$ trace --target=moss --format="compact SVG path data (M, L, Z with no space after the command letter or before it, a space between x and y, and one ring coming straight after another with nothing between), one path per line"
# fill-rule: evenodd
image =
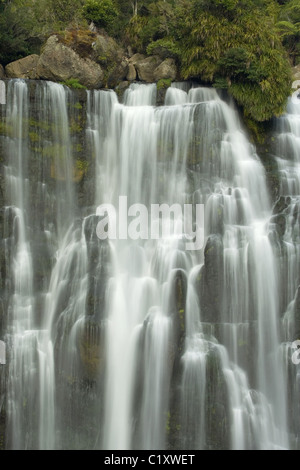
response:
M171 85L172 80L170 79L160 79L157 83L157 88L158 92L159 90L169 88Z
M56 35L61 43L71 48L76 52L82 57L88 57L92 54L93 50L92 45L96 38L96 34L89 30L81 29L70 30L57 33Z
M7 131L6 123L4 122L0 122L0 134L2 135L6 135Z
M87 89L87 87L81 84L78 79L74 78L72 78L59 83L73 89Z
M67 146L65 146L58 144L55 144L44 147L42 150L42 152L45 157L49 157L53 159L59 158L63 158L66 154L67 155L68 150Z
M11 136L13 135L13 129L11 125L4 121L0 121L0 135Z
M89 164L87 161L79 159L77 159L76 162L76 168L77 168L82 171L86 172L88 168Z
M77 143L74 149L77 153L81 153L83 151L83 147L82 144L78 143L78 145Z
M185 313L184 309L180 309L178 313L179 313L180 325L180 327L183 334L185 331Z
M80 356L85 368L87 372L90 377L96 377L98 372L101 359L100 356L100 349L98 344L93 344L87 340L81 341L79 346L80 350Z
M83 129L83 127L79 121L79 119L75 120L73 117L70 121L69 128L71 133L80 133Z
M106 56L100 55L97 57L97 61L100 65L104 66L108 64L107 63L109 60Z
M75 163L73 177L74 182L80 182L86 173L89 165L88 162L80 159L77 159Z
M73 106L74 109L81 110L83 107L80 102L76 102Z
M48 131L51 127L49 124L41 120L36 120L32 118L28 118L30 119L25 119L23 123L25 127L26 125L26 124L30 127L34 127L41 130Z
M256 144L261 144L261 145L265 144L269 136L269 134L272 128L272 123L269 121L260 122L256 121L250 117L248 116L244 116L244 121L249 131L253 141Z
M29 138L32 143L40 141L39 140L39 135L35 132L32 131L28 133Z

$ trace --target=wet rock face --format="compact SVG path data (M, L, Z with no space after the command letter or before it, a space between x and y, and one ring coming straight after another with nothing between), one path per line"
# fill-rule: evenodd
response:
M300 339L300 285L297 289L295 298L294 309L294 327L293 338L294 340L299 339Z
M98 321L102 321L104 318L105 306L105 294L107 287L107 283L111 267L111 259L110 248L107 240L101 240L98 238L96 233L97 225L100 219L99 216L92 215L85 219L83 229L87 245L88 267L88 281L86 303L86 315L91 316Z
M48 40L39 59L37 67L37 73L40 78L48 80L59 81L64 81L72 79L77 79L80 83L88 88L100 88L103 82L104 74L99 64L93 61L89 58L82 58L73 50L69 47L59 42L58 37L56 36L51 36Z
M204 251L205 263L199 273L198 280L199 290L198 290L201 309L201 321L215 323L220 321L222 304L223 284L223 243L221 235L213 234L208 239Z
M270 219L271 224L272 223L275 224L275 227L278 234L281 240L284 235L286 228L286 218L284 214L278 214L274 216Z
M0 79L4 79L5 77L5 73L4 68L0 63Z
M207 436L206 439L206 448L213 450L229 449L230 445L230 417L228 392L220 358L219 352L216 348L212 348L208 353L206 365L206 398L205 409Z
M82 374L88 381L95 382L100 378L103 372L105 360L105 349L104 336L101 325L91 319L87 319L83 327L79 332L78 337L78 344L82 369Z

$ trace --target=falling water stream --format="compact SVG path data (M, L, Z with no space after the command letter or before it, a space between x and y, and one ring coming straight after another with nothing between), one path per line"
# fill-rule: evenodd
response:
M167 90L164 106L156 107L156 85L132 84L120 103L115 92L104 90L86 91L79 102L76 94L60 84L11 80L7 84L5 112L6 134L2 139L5 149L5 204L3 220L4 296L8 358L6 386L6 448L13 449L285 449L299 447L299 379L298 368L291 360L291 345L300 329L300 295L297 290L299 280L300 104L290 102L286 115L278 120L274 130L276 151L273 159L279 174L279 197L274 209L270 200L264 168L241 124L234 106L222 100L216 90L177 83ZM195 234L200 236L198 249L187 249L186 214L181 208L193 204ZM108 203L114 208L109 223L116 228L116 237L100 239L97 231ZM175 205L164 217L152 211L153 205ZM196 207L204 207L203 217L195 221ZM146 224L139 211L141 203L147 212ZM87 185L82 177L89 165L90 177ZM163 232L164 222L175 229L169 233ZM160 236L151 237L153 226L160 230ZM86 152L86 165L78 158Z

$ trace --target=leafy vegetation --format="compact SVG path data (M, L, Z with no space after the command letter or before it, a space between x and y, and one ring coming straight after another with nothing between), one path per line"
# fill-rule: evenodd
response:
M179 0L171 9L162 8L159 1L155 5L157 16L147 22L143 16L134 20L134 33L139 51L144 52L146 42L151 41L146 48L147 53L163 53L164 48L170 51L180 64L182 79L196 79L223 88L227 88L229 92L243 108L245 115L259 121L264 121L283 112L286 100L290 93L290 66L286 52L279 36L276 21L282 9L277 2L269 0ZM148 9L154 11L151 5ZM282 8L287 8L286 3Z
M300 4L299 0L292 0L285 3L282 7L278 16L278 21L276 25L278 31L281 37L283 44L287 50L292 60L295 65L300 64Z
M95 25L101 28L105 28L110 31L114 22L114 21L118 15L118 12L112 0L87 0L84 4L82 9L83 15L86 20L90 22L94 22Z
M66 79L63 83L62 81L61 84L66 86L70 88L77 89L86 89L86 87L79 82L78 79L72 78L67 80Z

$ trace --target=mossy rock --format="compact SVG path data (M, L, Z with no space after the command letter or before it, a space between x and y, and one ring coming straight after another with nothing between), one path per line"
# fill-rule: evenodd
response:
M102 326L96 323L91 320L87 320L78 335L78 342L80 355L83 371L83 375L93 381L98 379L104 366L105 360L105 351L102 330Z
M172 82L171 78L167 79L160 79L157 83L157 89L158 91L162 89L166 89L170 87Z
M81 29L72 29L74 30L69 30L58 33L57 36L60 42L65 45L71 48L76 52L82 57L90 57L93 53L93 48L92 46L97 37L96 33L89 30Z

